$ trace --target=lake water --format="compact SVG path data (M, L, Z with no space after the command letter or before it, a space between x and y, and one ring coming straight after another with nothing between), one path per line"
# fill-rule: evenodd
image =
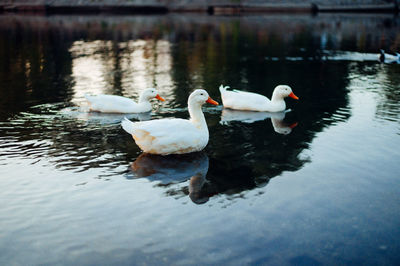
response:
M391 53L400 51L400 18L389 15L285 15L217 16L175 14L162 16L0 16L0 265L7 265L283 265L399 265L400 259L400 64L377 61L379 48ZM136 99L140 91L148 87L157 87L166 102L155 102L152 113L127 116L134 121L170 117L188 117L186 105L188 95L193 89L205 88L213 98L221 103L218 88L221 84L270 96L277 84L289 84L300 100L286 99L288 112L275 114L236 112L208 105L203 107L210 133L210 140L204 152L182 156L145 156L118 123L125 116L88 113L84 93L124 95Z

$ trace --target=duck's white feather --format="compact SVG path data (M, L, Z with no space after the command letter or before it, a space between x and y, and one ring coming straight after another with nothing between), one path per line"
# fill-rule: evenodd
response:
M100 112L109 113L135 113L148 112L152 109L150 103L139 104L131 99L125 97L113 95L85 95L85 98L88 100L91 110Z
M124 120L121 121L121 125L124 130L130 134L133 134L135 130L134 123L130 121L130 120L125 117Z
M254 93L236 90L231 91L225 90L221 95L222 100L225 107L234 109L254 111L262 109L265 109L264 105L270 103L270 100L265 96Z
M283 97L286 97L292 92L289 86L284 85L280 85L275 88L272 99L270 99L262 95L256 93L248 92L237 90L227 90L228 86L224 87L222 84L219 88L221 96L222 101L225 108L229 108L237 110L250 111L275 112L285 111L286 104Z
M121 96L111 95L85 95L90 107L91 111L96 111L106 113L139 113L150 112L152 108L150 101L152 98L156 98L161 101L165 100L160 96L155 88L149 88L141 92L138 102L136 102L129 98Z
M179 154L200 151L208 144L208 131L206 135L201 131L188 120L184 119L162 119L149 121L137 122L134 123L127 119L121 122L124 130L132 135L137 145L145 152L149 153L166 155L169 154Z
M206 122L201 107L206 102L214 104L218 104L210 98L205 90L195 90L190 96L188 102L188 106L191 119L189 120L176 118L155 120L139 122L132 122L125 118L121 124L124 130L131 134L137 144L144 152L148 153L165 155L172 154L181 154L201 151L207 145L209 138L209 134Z

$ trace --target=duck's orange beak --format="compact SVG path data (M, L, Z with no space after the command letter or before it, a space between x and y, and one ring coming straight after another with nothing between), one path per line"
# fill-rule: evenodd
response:
M217 102L210 97L207 97L209 98L205 101L208 103L215 105L219 105L218 102Z
M157 99L161 101L165 101L164 97L163 99L158 93L155 97Z
M292 91L288 96L294 99L299 100L299 99Z
M292 129L298 125L298 122L296 122L294 123L288 126Z

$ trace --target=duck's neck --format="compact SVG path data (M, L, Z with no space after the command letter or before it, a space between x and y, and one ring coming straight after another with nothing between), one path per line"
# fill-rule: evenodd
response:
M275 91L274 91L271 98L271 101L274 102L284 101L284 99L280 94Z
M140 108L147 109L151 109L151 104L148 98L144 97L145 96L140 96L138 103L138 106L139 104Z
M190 116L190 120L197 128L202 129L208 130L207 127L206 121L204 115L202 111L202 106L199 104L195 103L193 104L189 103L188 106Z
M144 95L140 95L138 103L140 104L145 103L149 103L149 99L146 99L148 98Z
M286 104L283 97L280 95L276 93L273 93L271 100L271 104L277 109L275 110L281 111L285 109L286 108Z

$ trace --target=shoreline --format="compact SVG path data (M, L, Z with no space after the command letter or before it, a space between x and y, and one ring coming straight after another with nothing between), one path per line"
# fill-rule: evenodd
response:
M149 1L144 4L140 1L110 1L104 0L92 1L88 0L74 1L55 0L51 1L41 0L19 0L14 1L4 1L0 2L0 13L31 13L47 15L48 14L156 14L179 13L207 13L211 15L230 15L241 14L264 13L347 13L392 13L396 14L400 11L397 2L376 4L340 4L333 1L327 1L323 4L319 3L313 3L305 1L301 4L289 2L283 3L278 3L271 1L268 3L252 3L256 1L242 1L238 3L237 1L214 1L209 3L205 1L193 1L188 4L181 4L180 1Z

